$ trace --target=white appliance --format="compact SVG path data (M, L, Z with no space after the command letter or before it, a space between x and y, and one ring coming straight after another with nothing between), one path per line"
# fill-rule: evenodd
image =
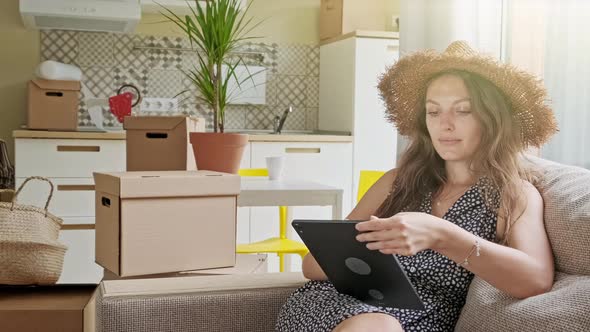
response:
M158 13L167 12L162 7L162 6L170 10L176 14L191 14L191 6L193 10L196 8L195 0L139 0L141 4L143 14L144 13L156 14ZM247 4L247 0L238 0L240 10L246 9ZM206 5L207 1L211 0L198 0L201 4Z
M30 29L47 29L95 31L126 33L133 32L141 17L141 6L139 0L19 0L19 7L22 19L25 26Z

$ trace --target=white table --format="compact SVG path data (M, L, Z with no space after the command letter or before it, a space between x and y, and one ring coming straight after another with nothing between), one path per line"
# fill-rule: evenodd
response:
M332 219L342 219L342 200L343 190L341 189L313 182L295 181L291 180L287 181L272 181L262 177L250 177L241 179L241 191L238 197L238 206L288 206L332 206Z
M292 206L332 206L332 219L342 219L342 202L343 190L338 188L312 182L290 180L284 181L272 181L264 177L243 177L241 180L241 191L238 197L238 206L248 207L263 206L287 206L287 220L289 223L292 219ZM286 271L291 271L291 255L285 255L285 262ZM287 237L291 238L292 228L287 226Z

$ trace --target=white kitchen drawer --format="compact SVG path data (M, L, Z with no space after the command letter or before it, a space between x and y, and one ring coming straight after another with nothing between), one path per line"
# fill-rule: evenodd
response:
M81 178L92 177L92 172L124 171L126 167L125 140L95 140L73 139L32 139L16 138L15 143L15 153L16 177L24 177L34 175L57 178L62 177L72 178L83 177Z
M64 260L64 267L58 283L99 283L103 276L103 268L95 263L95 230L61 230L59 238L60 242L64 244L68 247Z
M78 223L75 218L72 220L68 217L91 217L95 215L94 199L95 201L94 182L93 178L48 178L54 185L54 193L49 206L49 211L53 214L63 218L69 222ZM49 185L44 181L32 180L27 183L18 197L19 203L28 204L40 207L44 207L49 191ZM16 178L16 187L18 187L26 178ZM81 223L87 223L88 219L84 218L85 222Z
M352 184L352 143L286 142L255 142L251 144L251 164L253 168L266 168L266 157L271 156L285 156L285 160L284 179L310 181L332 186L343 189L343 215L347 214L351 208L350 204L351 200Z

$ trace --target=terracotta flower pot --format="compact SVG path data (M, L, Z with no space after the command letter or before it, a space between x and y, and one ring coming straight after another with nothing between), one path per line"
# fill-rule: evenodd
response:
M243 134L192 132L190 134L190 142L192 146L198 170L209 170L236 174L239 169L244 149L248 141L248 135Z

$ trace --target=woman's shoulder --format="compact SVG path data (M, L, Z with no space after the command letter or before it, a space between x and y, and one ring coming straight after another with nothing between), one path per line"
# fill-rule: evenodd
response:
M524 179L519 179L513 185L516 187L514 191L514 198L511 210L511 215L516 216L522 215L527 208L536 207L542 206L543 202L542 196L537 188L530 182Z
M398 172L398 168L393 168L385 172L384 177L388 177L387 178L392 180L396 177Z
M538 189L532 183L527 180L523 179L519 179L518 181L517 179L517 185L519 189L516 193L519 193L520 198L524 200L525 201L542 199L541 195Z

